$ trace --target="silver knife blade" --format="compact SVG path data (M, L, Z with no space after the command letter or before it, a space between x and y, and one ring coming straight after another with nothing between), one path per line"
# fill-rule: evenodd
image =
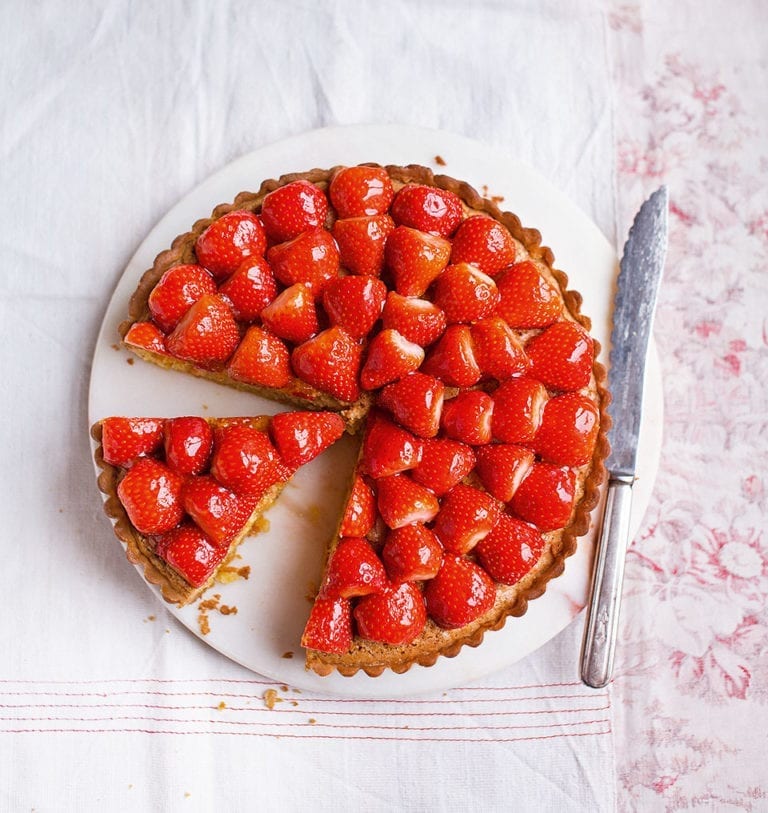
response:
M614 477L634 478L641 414L645 366L659 286L667 250L668 210L668 192L666 186L662 186L645 201L635 218L627 239L620 265L614 309L609 371L608 378L612 401L608 410L613 422L609 435L612 450L605 466Z

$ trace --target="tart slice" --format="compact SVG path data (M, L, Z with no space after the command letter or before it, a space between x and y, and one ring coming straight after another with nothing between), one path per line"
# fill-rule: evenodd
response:
M204 419L193 415L168 419L141 417L110 417L95 423L90 434L98 444L94 458L102 470L97 483L106 496L105 511L114 521L115 534L126 544L128 560L143 567L146 580L159 586L165 599L183 606L193 601L213 583L219 570L231 560L240 542L257 527L262 514L271 506L295 472L336 441L345 432L341 417L327 412L289 412L270 417Z

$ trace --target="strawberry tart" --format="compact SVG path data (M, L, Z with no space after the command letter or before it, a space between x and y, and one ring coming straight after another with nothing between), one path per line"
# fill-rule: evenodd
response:
M108 510L131 558L170 601L189 602L205 589L293 472L347 431L361 437L358 462L349 475L349 498L326 552L321 582L302 637L309 668L320 674L402 672L481 643L485 632L526 611L528 601L542 594L588 528L608 454L605 376L578 293L571 291L538 233L464 183L418 166L359 165L282 176L217 208L160 254L140 282L120 330L124 345L147 361L290 404L303 410L267 418L208 421L191 417L172 420L109 418L93 428Z

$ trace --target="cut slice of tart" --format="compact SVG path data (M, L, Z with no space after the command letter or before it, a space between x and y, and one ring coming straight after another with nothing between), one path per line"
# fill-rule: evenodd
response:
M297 469L314 458L344 434L344 423L338 415L326 412L289 412L273 416L209 419L191 416L166 419L146 417L108 417L94 424L90 433L98 445L94 457L101 470L97 485L106 496L105 511L114 522L115 533L126 545L127 559L142 567L146 580L158 586L166 600L182 606L193 601L213 583L219 570L231 560L241 540L258 528L260 517L273 503Z

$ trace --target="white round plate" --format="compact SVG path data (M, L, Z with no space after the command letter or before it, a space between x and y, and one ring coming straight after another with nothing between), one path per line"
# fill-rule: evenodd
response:
M479 142L448 133L401 126L354 126L317 130L264 147L231 163L188 194L151 231L127 266L109 304L95 348L89 394L90 423L110 415L173 416L192 414L219 416L271 414L284 408L269 401L139 361L128 365L129 353L116 349L117 329L140 277L172 240L220 203L230 201L242 190L256 190L263 179L312 168L367 162L428 165L504 198L502 207L518 214L523 224L541 230L544 244L553 249L558 267L567 271L572 287L584 295L583 311L593 319L593 334L607 348L618 257L592 220L534 170ZM299 639L309 610L306 595L318 579L325 543L333 532L347 477L353 463L356 444L347 438L301 470L268 513L269 531L247 540L241 547L242 564L251 566L250 580L215 586L225 604L238 606L237 615L210 614L210 631L202 640L229 658L270 679L304 689L354 697L385 698L437 690L460 685L504 667L528 655L562 630L586 604L594 544L594 531L580 540L577 554L567 560L565 574L549 584L545 595L531 603L525 617L509 620L502 630L488 634L479 648L464 648L456 658L441 658L432 668L415 667L401 676L386 672L375 680L362 673L347 679L336 674L322 678L306 671ZM652 347L647 378L646 399L632 517L632 533L636 533L648 503L661 449L662 391L658 356ZM199 636L196 605L180 609L168 605L178 619ZM434 163L438 154L448 162L444 170Z

